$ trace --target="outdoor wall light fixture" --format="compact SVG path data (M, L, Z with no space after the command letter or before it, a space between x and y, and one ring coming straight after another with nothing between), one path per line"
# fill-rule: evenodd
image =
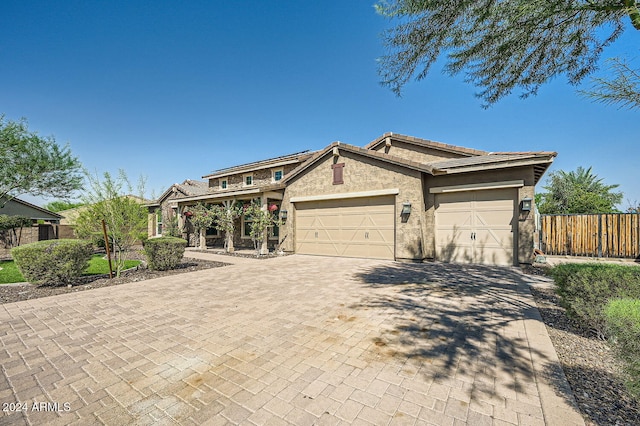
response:
M532 198L524 198L521 203L521 211L525 212L526 211L531 211L532 207Z
M280 217L283 221L287 221L286 220L288 216L288 211L286 210L281 210L280 213Z
M410 215L411 211L411 203L409 202L404 202L402 205L401 215Z

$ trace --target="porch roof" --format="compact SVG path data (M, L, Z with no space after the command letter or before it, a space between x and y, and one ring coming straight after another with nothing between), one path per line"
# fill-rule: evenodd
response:
M196 201L211 200L222 201L226 199L241 198L245 199L250 197L252 195L258 196L264 193L271 193L271 198L281 198L283 193L277 191L283 191L285 187L284 183L277 183L259 187L238 190L221 192L213 192L201 195L192 196L177 198L173 200L177 203Z

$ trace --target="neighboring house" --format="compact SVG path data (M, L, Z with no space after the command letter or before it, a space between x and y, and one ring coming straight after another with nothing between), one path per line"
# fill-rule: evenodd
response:
M59 225L62 216L43 208L27 202L18 198L11 198L0 210L0 214L11 216L23 216L31 219L33 226L29 228L23 228L20 234L20 244L22 245L43 240L55 239L59 237ZM0 258L8 255L11 245L16 243L10 241L7 235L2 235L3 244L0 245Z
M492 153L440 143L408 136L386 133L363 148L336 142L315 153L304 153L282 170L283 178L274 182L276 159L225 169L203 177L209 181L209 193L176 199L177 212L198 201L214 203L229 199L243 200L260 197L262 204L276 203L286 220L276 239L284 251L307 254L417 261L427 259L449 262L512 265L531 262L534 243L534 187L556 156L555 152L512 152Z
M82 212L86 211L88 207L86 205L82 205L77 207L69 209L59 211L58 213L62 216L60 223L62 225L67 225L72 227L76 225L76 222L79 216ZM132 199L142 204L148 203L149 200L130 194L123 196Z
M39 222L45 222L51 224L58 224L63 217L59 214L27 202L18 198L11 198L4 206L0 208L0 214L11 216L23 216L31 218L34 225Z

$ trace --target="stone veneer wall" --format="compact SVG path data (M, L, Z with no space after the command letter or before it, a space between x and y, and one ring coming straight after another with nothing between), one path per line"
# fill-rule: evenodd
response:
M259 170L253 171L255 172L231 174L225 177L228 181L228 188L223 191L241 190L249 187L244 186L244 176L253 173L253 180L254 184L251 187L257 187L269 185L276 182L272 182L272 173L274 170L283 169L284 176L300 164L299 162L294 164L289 164L281 167L277 167ZM209 179L209 187L216 191L220 191L219 184L220 186L220 178Z
M422 207L424 205L421 172L373 159L344 150L339 150L339 157L334 157L330 152L310 168L288 183L281 208L288 211L288 220L281 229L280 238L284 240L282 247L285 251L295 251L295 206L290 201L291 197L339 194L398 188L400 192L395 198L396 209L395 222L395 259L423 260ZM335 163L345 163L343 171L344 184L333 185L333 172L331 166ZM402 205L406 200L412 204L412 212L407 221L403 222L400 216Z

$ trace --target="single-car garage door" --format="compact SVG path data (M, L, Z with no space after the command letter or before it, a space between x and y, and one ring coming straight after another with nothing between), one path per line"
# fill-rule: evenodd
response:
M498 189L436 194L436 255L438 259L446 262L487 264L496 265L514 265L514 235L517 228L515 212L517 190L512 188Z
M304 254L385 259L394 259L394 196L378 196L359 198L302 202L295 203L296 213L295 236L297 253Z

